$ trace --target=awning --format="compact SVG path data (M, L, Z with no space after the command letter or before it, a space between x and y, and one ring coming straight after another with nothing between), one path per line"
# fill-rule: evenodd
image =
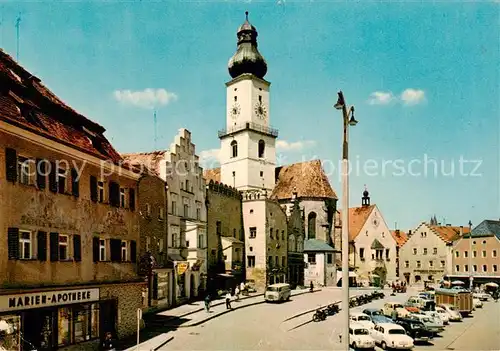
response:
M173 254L168 254L168 259L172 261L186 261L182 256L178 254L172 253Z

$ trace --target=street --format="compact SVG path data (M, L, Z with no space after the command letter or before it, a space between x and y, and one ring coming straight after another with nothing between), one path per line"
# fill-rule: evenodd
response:
M293 297L290 302L278 304L261 304L233 311L195 327L181 328L166 334L166 339L172 339L158 350L331 350L340 349L339 334L340 315L331 316L325 321L316 323L311 322L312 312L292 319L287 319L301 313L340 299L340 289L326 288L318 292ZM415 350L497 350L500 343L500 327L497 319L500 314L500 303L486 302L484 308L475 311L472 318L465 318L463 322L453 323L439 336L433 339L432 343L416 345ZM410 289L407 294L400 294L394 297L387 295L385 299L351 309L351 311L360 311L369 307L381 308L385 300L403 302L416 291Z

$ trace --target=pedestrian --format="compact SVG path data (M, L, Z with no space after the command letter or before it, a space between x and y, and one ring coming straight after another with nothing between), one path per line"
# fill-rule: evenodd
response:
M242 281L240 284L240 291L243 295L243 293L246 289L246 286L244 282Z
M112 338L112 334L109 332L108 331L105 335L105 338L102 344L102 350L109 351L115 351L116 349L114 342Z
M211 299L210 294L207 294L204 301L205 305L205 308L208 314L210 311L210 305Z
M232 296L230 291L228 291L226 295L226 309L230 309L232 308L231 305L231 300Z
M314 292L313 291L314 286L312 280L310 283L310 292Z
M392 310L391 317L395 322L396 318L397 320L398 314L396 310L396 308L395 308Z
M236 286L235 291L235 298L237 302L239 300L240 290L238 286Z

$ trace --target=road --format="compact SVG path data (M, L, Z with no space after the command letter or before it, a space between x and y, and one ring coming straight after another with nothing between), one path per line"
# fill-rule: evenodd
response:
M288 320L287 319L304 311L316 308L321 305L340 300L341 291L337 289L324 289L319 292L294 297L291 301L279 304L262 304L238 310L219 317L197 327L181 328L167 334L174 338L159 350L340 350L339 334L341 325L340 315L331 316L325 321L316 323L310 322L312 313ZM484 309L477 310L472 318L467 318L462 322L449 325L441 336L434 339L431 344L417 345L414 350L498 350L500 343L500 303L487 302ZM386 300L405 301L410 294L415 292L410 290L408 294L401 294L394 297L388 296L383 300L379 300L350 310L359 311L369 307L380 308Z

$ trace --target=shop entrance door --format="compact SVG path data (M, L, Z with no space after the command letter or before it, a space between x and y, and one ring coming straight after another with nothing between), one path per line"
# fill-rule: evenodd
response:
M114 338L117 338L115 325L117 312L116 305L117 302L114 300L111 300L100 303L100 335L101 339L104 339L106 332L110 332Z
M22 350L30 350L34 348L38 350L55 350L55 309L35 309L24 313L24 318L23 322L24 330L21 341L23 346Z

